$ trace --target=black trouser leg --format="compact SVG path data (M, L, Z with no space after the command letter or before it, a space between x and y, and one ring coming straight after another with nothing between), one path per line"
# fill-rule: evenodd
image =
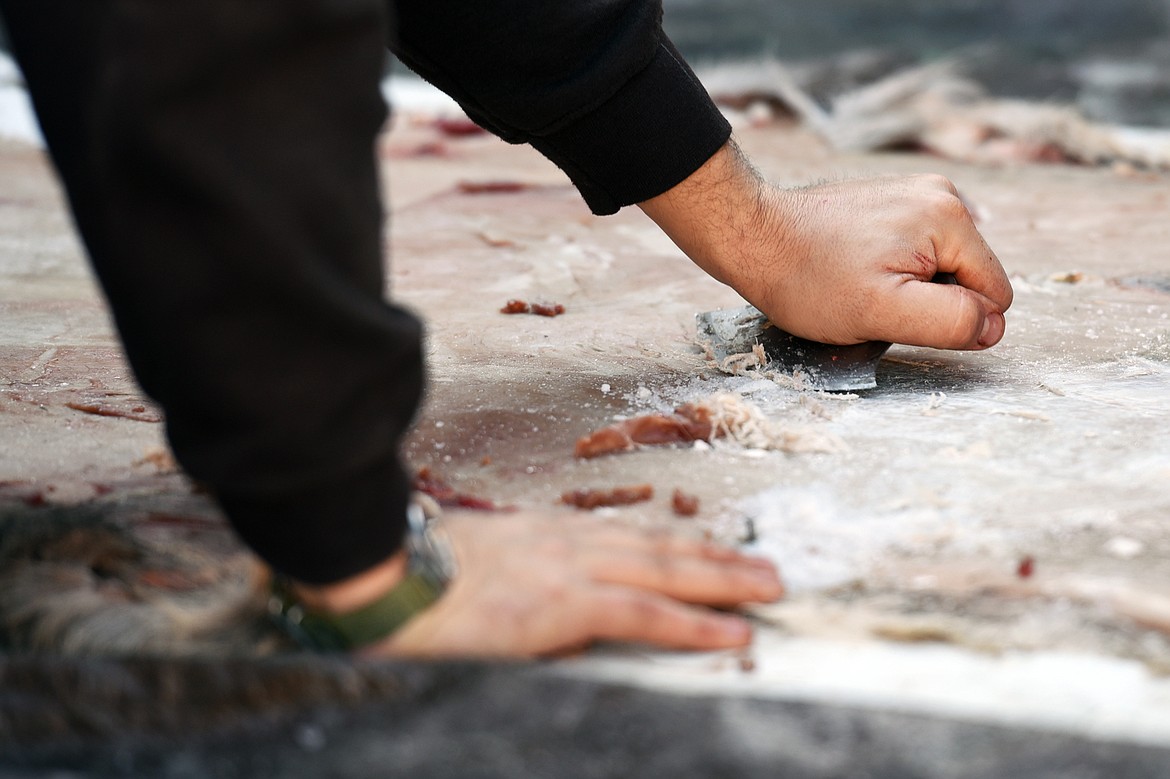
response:
M382 299L381 231L374 140L386 112L377 87L384 57L386 10L381 0L0 0L0 6L82 236L113 309L130 361L143 388L163 406L174 452L191 475L211 486L244 540L278 569L308 582L329 582L357 572L390 555L401 542L409 484L396 452L422 393L420 324Z

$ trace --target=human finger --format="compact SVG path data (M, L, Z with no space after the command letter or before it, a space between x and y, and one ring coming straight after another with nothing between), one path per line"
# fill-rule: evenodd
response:
M664 648L710 650L737 647L750 643L752 635L751 624L741 616L716 612L701 607L691 606L648 591L618 586L598 585L592 594L587 614L592 639L652 644Z
M998 258L976 227L965 205L958 201L962 211L953 208L948 218L939 219L937 236L934 241L937 271L952 274L960 285L969 289L990 300L1002 314L1012 305L1013 291L1006 272Z
M639 550L659 555L692 557L705 560L733 562L760 568L772 568L773 564L769 560L744 553L736 548L692 535L688 535L666 527L635 528L619 522L594 522L588 527L582 528L577 540L614 550Z
M907 181L913 185L926 190L935 190L945 192L958 198L962 201L962 197L956 185L947 177L941 174L933 173L922 173L907 177ZM901 177L891 176L889 180L898 181Z
M708 605L733 605L748 602L771 602L783 597L784 587L776 568L769 563L760 564L735 561L719 561L669 554L657 554L636 550L590 550L580 554L578 559L590 576L596 581L645 589L682 601Z
M995 253L981 238L978 247L960 255L954 255L950 261L939 261L939 270L953 274L958 283L989 300L1001 314L1009 309L1014 299L1014 292L1007 274Z
M1002 340L1006 327L1004 316L995 303L974 291L959 285L950 285L908 280L896 288L891 296L884 332L877 334L880 339L909 345L958 350L983 350Z

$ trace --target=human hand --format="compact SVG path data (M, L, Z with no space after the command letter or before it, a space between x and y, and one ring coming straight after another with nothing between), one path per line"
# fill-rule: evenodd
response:
M812 340L841 344L875 340L941 348L977 350L992 346L1002 338L1006 327L1003 314L1012 302L1012 288L999 261L983 239L953 185L940 175L843 181L796 189L782 189L764 182L730 143L692 176L668 192L640 205L703 270L734 288L784 330ZM957 285L929 284L939 271L954 274Z
M454 512L443 517L442 526L451 539L459 570L438 602L415 616L388 639L364 651L376 655L426 657L530 657L574 651L600 639L644 643L670 648L711 650L745 645L751 641L751 627L743 617L704 608L777 600L784 592L774 565L715 544L664 532L636 529L579 516L548 518L527 513L488 517Z

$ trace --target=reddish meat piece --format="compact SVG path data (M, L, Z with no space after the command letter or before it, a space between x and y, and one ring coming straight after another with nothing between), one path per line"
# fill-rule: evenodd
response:
M427 466L417 471L413 483L413 488L417 491L432 496L442 507L457 507L485 511L494 511L499 508L493 501L458 492L441 477L431 471Z
M698 513L700 502L698 497L677 489L673 491L671 504L675 514L681 517L690 517L694 516Z
M709 410L704 407L688 404L679 407L673 415L652 414L621 421L601 429L578 440L575 447L575 456L586 459L602 455L634 449L638 445L663 445L708 440L720 433L713 428Z
M531 313L542 316L549 317L555 317L565 313L565 307L560 304L548 304L534 303L531 307Z
M162 421L161 415L149 410L144 406L138 405L125 409L114 405L97 402L91 403L69 402L64 405L71 409L98 416L129 419L139 421L156 423Z
M592 489L580 489L564 493L561 499L563 503L583 509L589 510L600 507L607 507L627 505L648 501L653 498L653 489L650 484L614 488L610 490Z
M535 188L532 184L517 181L496 180L492 181L460 181L457 185L457 189L463 194L497 194L516 193Z
M501 313L508 314L525 314L530 312L530 307L526 302L516 299L512 299L507 302L504 307L500 309Z

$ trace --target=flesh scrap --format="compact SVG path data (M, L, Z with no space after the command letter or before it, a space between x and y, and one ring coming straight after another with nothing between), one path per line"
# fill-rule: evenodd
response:
M633 486L619 487L609 490L583 488L563 493L561 499L563 503L587 510L602 507L624 506L651 500L654 494L653 487L647 484Z
M456 491L444 478L427 467L423 467L414 475L412 487L415 491L431 497L442 507L456 507L482 511L494 511L500 509L493 501Z
M658 414L645 415L621 421L603 428L578 440L575 446L575 457L588 459L607 454L632 450L641 445L661 445L692 442L700 440L708 441L718 433L713 425L710 409L698 404L686 404L677 408L672 415Z
M675 489L672 494L671 503L673 512L678 516L683 517L693 517L699 512L700 500L697 496L686 493L679 489Z
M555 317L564 314L566 310L562 304L554 303L534 303L530 304L522 300L511 299L499 311L505 314L533 314L546 317Z
M748 449L777 450L792 453L833 453L847 450L845 444L834 435L813 430L784 429L775 424L756 406L735 393L723 392L677 407L673 414L650 414L616 422L579 439L575 447L575 456L584 459L633 450L639 447L726 439Z

